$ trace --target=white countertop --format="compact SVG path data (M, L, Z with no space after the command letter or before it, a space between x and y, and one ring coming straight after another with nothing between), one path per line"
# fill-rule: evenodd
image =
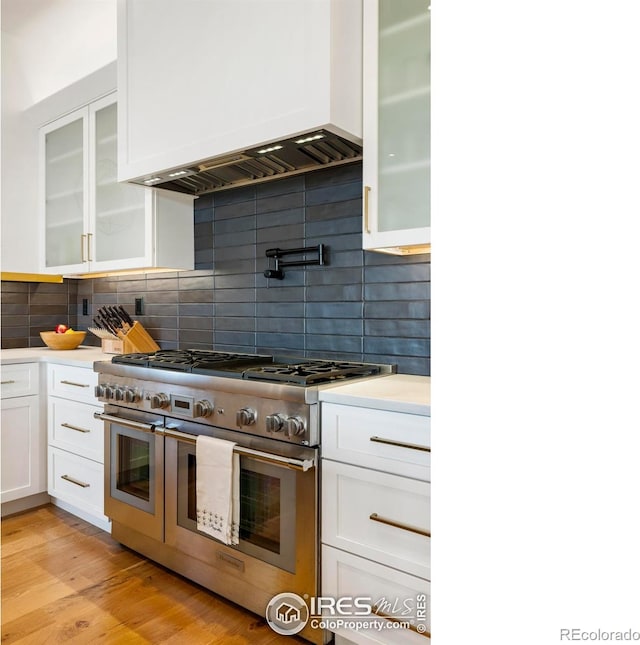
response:
M329 402L383 410L430 416L430 377L401 374L393 374L361 380L351 383L340 385L328 385L321 388L319 394L319 400Z
M5 365L9 364L39 362L46 362L76 366L88 367L92 367L95 361L111 361L112 354L104 354L99 347L81 346L73 350L54 350L47 347L29 348L4 349L0 350L0 363Z

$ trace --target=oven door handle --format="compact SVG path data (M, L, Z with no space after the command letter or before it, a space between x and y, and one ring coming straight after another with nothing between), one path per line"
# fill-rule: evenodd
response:
M236 445L234 448L234 452L254 458L261 461L283 465L296 470L301 470L305 472L315 467L315 459L299 459L284 457ZM185 442L195 444L197 435L182 432L166 427L157 427L154 433Z
M132 429L148 433L153 433L159 428L155 424L143 423L120 417L99 412L94 412L94 418L102 420L106 422L113 423Z

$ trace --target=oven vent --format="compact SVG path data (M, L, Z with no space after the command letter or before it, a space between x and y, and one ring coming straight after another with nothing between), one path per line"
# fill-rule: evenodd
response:
M331 166L362 160L362 146L326 130L319 130L290 139L266 145L235 154L205 160L193 165L175 169L138 179L135 183L196 195L200 195L229 188L276 179Z

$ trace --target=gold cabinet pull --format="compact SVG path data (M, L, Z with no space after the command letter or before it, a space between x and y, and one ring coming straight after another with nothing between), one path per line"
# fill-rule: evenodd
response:
M1 380L0 385L13 384L17 381L13 380L5 380L7 381L2 381Z
M371 186L364 186L364 229L365 233L370 234L371 232L369 222L369 197L371 190Z
M83 387L81 388L89 387L89 385L87 384L83 384L65 380L61 380L60 383L77 387Z
M376 606L372 606L371 610L373 614L385 619L395 622L407 622L402 620L402 618L390 615L380 610ZM419 634L424 637L431 638L431 634L428 630L422 631L414 624L408 624L407 627L411 630Z
M370 441L380 443L422 451L430 452L430 447L404 442L400 442L395 440L374 436L370 437Z
M70 429L83 433L88 433L92 432L90 430L75 426L71 424L65 423L61 423L61 426Z
M86 234L81 234L81 262L85 262L87 261L85 253L86 244L85 242Z
M84 488L90 487L90 484L76 479L68 475L63 475L62 474L61 479L65 480L78 486Z
M394 527L398 528L415 533L421 535L425 537L431 537L430 532L417 527L416 527L379 516L377 513L372 513L369 517L369 519L378 522Z
M92 260L91 254L91 250L92 240L93 234L89 233L88 235L87 233L87 259L90 263Z

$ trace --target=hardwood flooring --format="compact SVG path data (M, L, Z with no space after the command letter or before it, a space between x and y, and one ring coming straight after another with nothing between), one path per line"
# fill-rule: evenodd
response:
M273 645L305 643L301 638L281 636L271 630L265 620L146 559L116 542L109 534L54 506L49 505L1 520L1 643L21 645L63 643L143 643L175 645L221 644L228 645Z

